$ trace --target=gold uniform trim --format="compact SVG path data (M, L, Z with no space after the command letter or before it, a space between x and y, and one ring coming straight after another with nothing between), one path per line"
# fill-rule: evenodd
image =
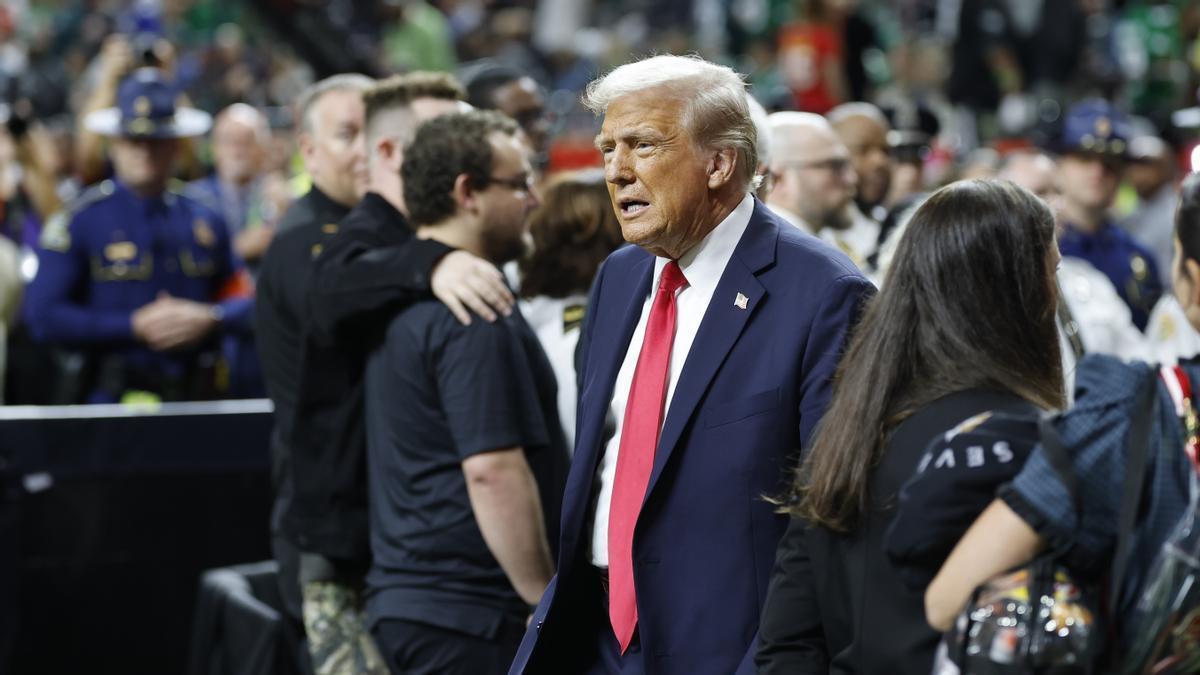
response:
M123 259L106 265L98 256L92 255L91 260L91 271L93 279L106 282L117 281L139 281L149 279L153 271L153 258L146 255L140 263L133 265Z

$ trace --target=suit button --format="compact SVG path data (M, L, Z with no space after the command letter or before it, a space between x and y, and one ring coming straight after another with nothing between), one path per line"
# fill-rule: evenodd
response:
M540 633L541 630L544 624L544 620L539 620L536 624L535 630Z

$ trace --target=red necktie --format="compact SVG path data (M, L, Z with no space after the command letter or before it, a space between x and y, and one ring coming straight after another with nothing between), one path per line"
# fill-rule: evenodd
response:
M663 269L647 323L645 334L626 404L610 507L608 530L609 580L609 617L623 654L628 649L638 620L632 561L632 540L638 514L646 492L663 419L665 398L668 386L670 358L676 326L676 291L688 283L675 261L669 261Z

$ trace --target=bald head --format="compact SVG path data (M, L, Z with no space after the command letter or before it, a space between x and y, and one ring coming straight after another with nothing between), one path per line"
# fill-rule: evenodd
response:
M769 116L768 121L771 137L771 174L775 180L767 203L802 217L814 233L825 227L843 229L850 224L846 209L855 193L857 179L851 167L847 149L827 120L818 115L802 112L779 112Z
M270 129L265 115L258 110L243 103L236 103L221 111L217 116L212 130L213 161L218 176L222 181L236 185L244 185L254 180L261 171L270 141Z
M770 135L770 143L776 157L793 162L813 156L813 153L829 148L843 145L830 123L823 117L812 112L776 112L768 116L768 124Z
M997 173L997 178L1010 181L1019 186L1026 189L1047 202L1052 203L1057 195L1056 178L1057 165L1053 159L1046 154L1038 151L1017 151L1005 156Z
M859 179L858 201L863 210L869 213L870 209L883 203L887 196L892 174L892 160L886 137L890 128L886 117L874 104L855 102L837 106L827 114L828 119L848 150Z

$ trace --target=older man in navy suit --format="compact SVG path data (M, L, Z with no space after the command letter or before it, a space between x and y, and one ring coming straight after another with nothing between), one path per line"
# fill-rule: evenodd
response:
M873 288L842 253L782 222L753 197L756 132L748 112L743 81L734 71L695 58L660 56L623 66L590 85L585 102L605 119L597 143L603 154L609 192L629 246L614 254L603 267L593 287L583 338L576 451L563 502L560 557L556 577L544 594L512 668L513 673L643 673L693 675L753 672L752 651L777 543L787 523L768 498L783 494L789 474L830 399L830 381L849 329Z

